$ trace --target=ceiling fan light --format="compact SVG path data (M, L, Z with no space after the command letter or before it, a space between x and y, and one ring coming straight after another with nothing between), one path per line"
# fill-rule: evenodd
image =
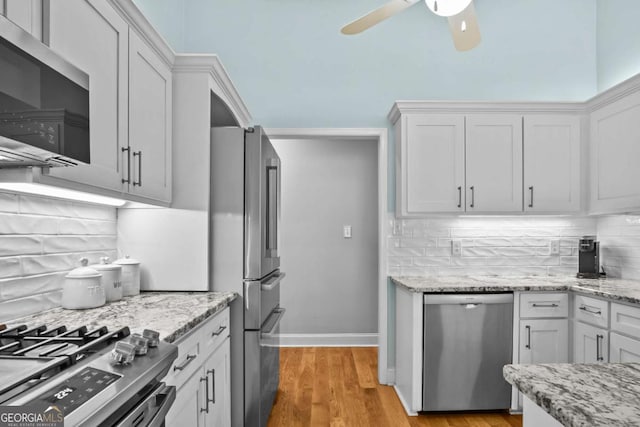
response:
M456 15L466 9L472 0L424 0L429 9L434 13L440 16L448 17Z

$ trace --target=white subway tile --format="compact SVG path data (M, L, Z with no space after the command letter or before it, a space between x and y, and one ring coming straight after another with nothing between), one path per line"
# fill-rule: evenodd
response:
M82 219L78 219L64 218L59 221L58 228L58 233L64 235L116 235L117 231L117 227L116 222L106 221L101 221Z
M73 216L79 218L90 219L108 221L116 221L116 209L112 207L107 206L93 205L89 204L73 203L72 207L74 214Z
M56 234L58 226L58 219L53 217L38 216L34 216L18 214L2 213L0 216L0 234Z
M400 241L400 247L407 248L420 248L433 247L437 246L437 239L433 238L414 238L410 239L406 238L402 238Z
M437 242L437 246L439 247L446 248L451 248L452 243L452 239L446 238L438 238Z
M6 280L0 281L0 293L4 301L17 299L32 295L58 290L62 289L65 273L53 273Z
M428 276L429 274L429 270L422 267L409 266L405 267L400 267L400 275L405 276Z
M17 235L0 235L0 256L31 254L38 254L42 253L42 240L40 236Z
M452 257L451 261L452 265L467 266L479 266L483 265L490 266L544 266L559 265L559 257L555 256L544 257L544 256L512 257Z
M571 266L560 266L556 267L554 266L550 266L549 268L548 266L549 274L549 275L556 276L564 276L575 277L577 272L577 266L569 267Z
M26 195L19 195L19 202L20 206L19 211L23 214L32 214L50 216L73 217L75 214L71 202L62 200L38 196Z
M43 241L44 253L74 252L83 251L90 251L109 250L116 247L116 236L57 236L53 237L44 237Z
M390 276L401 276L401 274L400 267L395 267L389 266L387 269L387 275Z
M39 294L15 300L0 302L0 321L6 322L25 316L57 307L60 305L61 291L48 292L50 293Z
M0 212L6 212L17 213L19 210L18 196L16 194L12 194L3 192L0 192Z
M21 257L23 273L25 276L49 273L56 272L67 271L79 266L78 262L74 255L70 254L65 254L59 255L26 256Z
M426 248L426 256L433 257L438 257L451 256L452 254L452 250L451 245L450 243L448 247L438 247L434 248L432 247Z
M537 255L538 248L532 247L464 247L462 250L462 256L479 257L484 257L501 256L506 257L529 256L533 256Z
M413 264L420 267L439 266L446 266L450 265L450 257L433 257L429 257L413 258Z
M412 258L408 257L401 257L389 256L387 259L387 265L391 267L405 266L409 266L412 265Z
M22 271L20 263L20 259L16 257L8 257L6 258L0 258L0 278L16 277L22 275Z
M417 257L424 256L425 252L425 248L388 248L388 256L407 257Z
M578 257L568 256L561 256L560 259L560 265L571 265L577 267L578 263Z

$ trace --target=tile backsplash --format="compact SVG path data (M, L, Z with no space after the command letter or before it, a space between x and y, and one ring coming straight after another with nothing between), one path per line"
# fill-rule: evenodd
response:
M387 268L389 275L415 276L430 275L575 275L577 268L578 240L585 235L595 235L597 230L597 219L584 217L462 217L419 219L397 219L391 214L388 220L388 245ZM454 243L460 246L460 253L453 253ZM557 251L551 250L557 244Z
M597 228L598 236L601 246L600 254L601 256L601 264L609 277L614 277L628 279L640 279L640 215L616 215L614 216L605 216L598 219Z
M64 275L70 270L78 266L80 257L85 256L89 258L90 263L97 263L101 256L116 257L116 208L60 200L43 197L0 193L0 321L6 320L54 307L59 306Z

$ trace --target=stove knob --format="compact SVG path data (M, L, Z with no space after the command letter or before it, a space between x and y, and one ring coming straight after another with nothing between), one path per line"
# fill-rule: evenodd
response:
M142 336L148 340L148 346L151 347L157 347L159 344L159 334L157 331L146 329L143 330Z
M137 333L133 333L129 338L129 343L135 346L135 354L139 356L140 355L146 355L148 348L148 339Z
M135 355L135 347L134 345L124 341L120 341L115 344L114 348L110 354L110 360L112 364L127 364L131 363L134 359Z

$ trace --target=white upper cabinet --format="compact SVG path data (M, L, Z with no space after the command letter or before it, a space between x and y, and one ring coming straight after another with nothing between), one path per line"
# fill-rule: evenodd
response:
M474 115L466 117L466 201L467 211L474 212L517 212L522 211L522 117L515 115Z
M0 12L10 20L31 34L39 40L42 40L43 32L43 0L4 0L0 2Z
M572 115L529 115L524 117L524 211L546 213L579 211L581 207L580 202L580 160L581 156L580 131L580 117Z
M424 212L445 212L464 211L464 117L449 115L409 115L402 118L405 132L401 135L399 156L401 156L399 168L401 173L398 191L402 193L398 200L406 203L400 207L404 214L418 214Z
M595 213L609 213L631 211L636 211L640 209L640 168L638 164L640 160L640 144L637 139L640 134L640 91L619 99L593 111L590 116L591 138L591 203L590 212Z
M67 168L53 168L50 173L53 177L119 192L123 190L122 169L127 160L121 149L127 145L128 124L127 109L128 85L128 25L107 2L100 0L81 1L75 0L51 0L49 10L49 41L50 47L89 75L90 93L90 164Z
M130 29L129 40L129 147L131 151L131 176L129 180L129 191L134 194L153 199L171 202L171 145L172 101L172 79L171 70L148 45L144 43L134 31Z

